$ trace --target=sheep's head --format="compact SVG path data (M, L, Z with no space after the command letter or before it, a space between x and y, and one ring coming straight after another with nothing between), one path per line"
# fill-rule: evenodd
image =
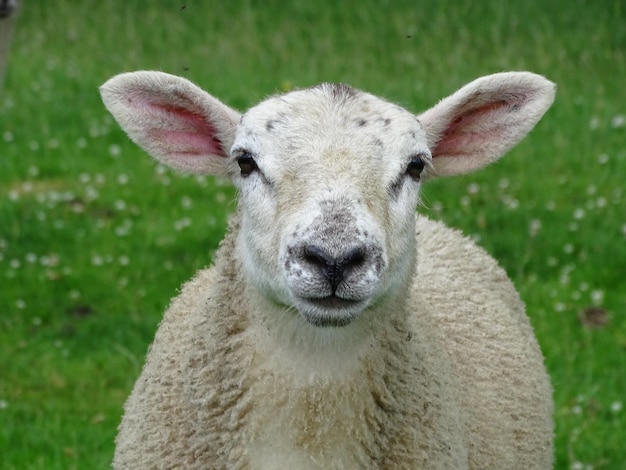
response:
M555 85L539 76L525 72L497 74L478 79L419 116L376 97L343 85L326 84L273 97L241 115L184 79L157 72L138 72L116 76L102 86L103 101L132 139L159 160L172 167L193 173L228 174L239 190L242 210L242 227L239 240L246 281L277 302L297 309L305 319L316 326L342 326L351 323L370 305L394 293L410 279L414 265L415 215L421 181L432 176L466 173L494 161L526 135L552 103Z

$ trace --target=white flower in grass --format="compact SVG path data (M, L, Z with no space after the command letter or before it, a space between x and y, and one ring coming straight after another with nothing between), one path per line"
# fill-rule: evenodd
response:
M516 199L511 197L507 197L504 202L505 202L506 207L511 210L514 210L518 208L519 206L519 201Z
M189 217L185 217L175 222L174 223L174 228L176 231L180 231L190 226L191 224L191 220Z
M88 187L87 187L85 191L85 195L88 200L92 201L98 198L99 197L99 193L97 189L94 187L90 186Z
M534 238L538 233L542 226L541 220L537 219L532 219L529 224L529 235Z
M102 256L98 255L93 255L91 259L92 265L97 266L102 266L104 263L104 259Z
M577 220L580 220L584 218L586 213L585 214L585 210L581 208L577 208L574 212L573 214L573 218Z
M120 185L125 185L129 182L129 178L127 174L122 173L117 176L117 183Z
M610 408L611 412L615 413L619 413L622 410L623 406L622 402L618 401L614 401L616 402L611 403Z
M26 302L22 299L18 299L15 304L18 309L22 310L26 308Z
M114 230L115 235L119 237L123 237L128 236L129 232L130 232L129 227L125 225L123 225L116 227Z
M470 183L467 187L467 192L470 194L476 194L480 192L480 185L477 183Z
M624 127L625 124L626 126L626 118L624 115L620 114L615 116L611 119L611 126L614 128L619 128Z
M77 139L76 144L77 147L81 149L82 149L86 148L87 144L87 140L83 137Z
M591 290L590 296L591 294L591 300L594 305L601 305L604 299L604 291L600 290L601 289L597 289L592 291Z
M8 406L8 402L5 400L0 400L0 410L6 409Z
M121 153L121 148L118 144L114 144L108 147L110 148L108 149L109 153L113 158L118 158Z
M609 160L609 158L608 154L603 153L598 156L598 163L602 164L606 164Z
M3 138L5 141L6 142L11 142L14 140L14 136L12 132L8 131L5 131L3 134Z

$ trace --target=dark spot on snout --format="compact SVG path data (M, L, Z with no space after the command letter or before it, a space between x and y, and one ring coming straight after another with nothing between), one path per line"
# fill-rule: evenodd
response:
M366 120L362 118L358 118L353 121L357 124L358 127L363 127L367 125L367 120Z

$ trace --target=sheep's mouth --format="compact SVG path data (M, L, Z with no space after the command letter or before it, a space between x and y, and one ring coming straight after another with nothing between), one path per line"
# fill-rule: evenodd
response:
M356 300L346 299L333 295L320 298L305 298L301 299L305 305L300 306L299 311L307 321L315 326L322 327L341 327L349 325L356 319L366 306L366 302L362 300Z
M320 298L307 298L306 301L322 309L329 310L339 310L348 308L349 309L353 307L361 301L341 298L335 295L331 295L326 297Z

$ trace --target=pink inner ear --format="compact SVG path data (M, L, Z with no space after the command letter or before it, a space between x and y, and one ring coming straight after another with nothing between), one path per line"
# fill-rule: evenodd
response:
M507 114L516 111L521 108L528 97L524 95L516 95L510 94L497 101L489 102L481 106L472 108L455 116L450 122L432 151L433 157L462 155L479 145L487 144L491 139L495 139L501 132L503 123L494 117L498 114Z
M173 131L162 129L151 129L149 132L150 137L159 141L167 143L172 152L179 155L198 156L214 155L225 156L220 142L217 138L204 135L193 132L179 131Z
M151 137L161 142L175 153L181 155L198 156L213 155L226 156L222 143L216 135L217 130L206 118L187 109L165 104L149 103L151 113L159 115L159 120L166 125L160 128L153 128L148 131ZM169 127L169 123L174 124Z

